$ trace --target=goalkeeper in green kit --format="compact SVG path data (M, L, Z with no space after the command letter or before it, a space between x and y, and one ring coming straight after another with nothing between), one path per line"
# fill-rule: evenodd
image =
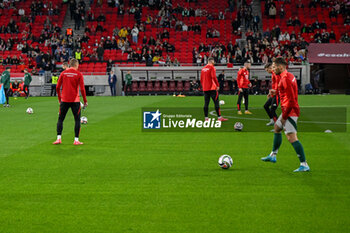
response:
M29 86L32 80L31 74L29 73L27 69L24 69L24 74L25 72L24 79L24 83L23 90L26 96L25 98L27 99L29 96Z

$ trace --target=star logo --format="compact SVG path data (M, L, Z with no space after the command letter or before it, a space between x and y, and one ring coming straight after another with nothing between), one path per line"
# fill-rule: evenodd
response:
M157 111L144 111L143 114L143 128L146 129L160 129L161 127L161 113L158 108Z
M159 117L161 116L161 112L160 114L159 109L156 109L158 110L154 113L151 113L151 114L153 117L151 121L152 122L155 120L159 121Z

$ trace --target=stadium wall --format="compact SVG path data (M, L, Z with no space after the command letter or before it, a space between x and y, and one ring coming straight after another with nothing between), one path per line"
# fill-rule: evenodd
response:
M165 67L141 67L117 66L113 68L117 76L117 95L124 95L122 90L124 81L124 77L128 71L130 71L134 81L165 80L199 80L202 67L198 66ZM84 76L85 85L88 95L101 96L107 96L111 95L110 89L108 83L108 75L101 75L100 73L97 75L92 74ZM44 75L33 76L33 78L30 88L30 92L32 96L48 96L52 85L48 83ZM309 65L295 65L289 67L289 71L294 74L297 79L300 80L302 91L303 94L305 90L305 84L310 83L310 69ZM255 77L260 80L269 80L270 76L265 71L263 66L251 66L250 79L254 79ZM236 79L237 73L240 68L238 65L231 68L223 66L216 66L218 76L224 69L226 80ZM23 74L11 75L11 81L18 80L23 80Z
M199 80L202 67L200 66L192 66L170 67L138 67L118 66L113 69L119 78L121 77L124 83L124 78L128 71L130 71L134 81L138 81L171 80ZM300 80L300 84L302 89L302 93L306 92L305 91L305 85L310 82L310 70L309 63L305 65L292 65L288 67L289 72L293 73L297 80ZM256 78L259 80L270 80L271 76L264 70L264 66L252 66L250 72L250 79ZM225 73L225 79L228 80L236 79L238 70L242 67L238 66L234 66L231 68L224 66L216 66L217 77L224 69ZM117 94L122 94L122 90L118 89ZM120 86L117 87L120 88L122 87Z

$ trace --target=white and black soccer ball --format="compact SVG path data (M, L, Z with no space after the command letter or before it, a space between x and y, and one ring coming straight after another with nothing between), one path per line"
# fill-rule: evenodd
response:
M226 155L222 155L219 159L218 162L219 166L223 169L228 169L233 165L233 161L231 157L230 156L225 154Z
M243 129L243 124L240 122L236 122L234 125L234 129L237 131L242 131Z
M81 120L81 124L87 124L88 122L88 121L87 117L83 116L82 116L80 120Z
M220 105L224 105L225 103L225 101L224 100L220 100L219 103Z
M31 114L35 113L34 112L33 109L29 107L28 109L27 107L26 113Z

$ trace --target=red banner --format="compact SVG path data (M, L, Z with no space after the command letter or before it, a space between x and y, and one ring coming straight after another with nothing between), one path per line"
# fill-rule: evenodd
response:
M313 43L309 45L308 50L308 59L310 63L321 63L342 64L350 64L350 43L346 43L320 44Z

